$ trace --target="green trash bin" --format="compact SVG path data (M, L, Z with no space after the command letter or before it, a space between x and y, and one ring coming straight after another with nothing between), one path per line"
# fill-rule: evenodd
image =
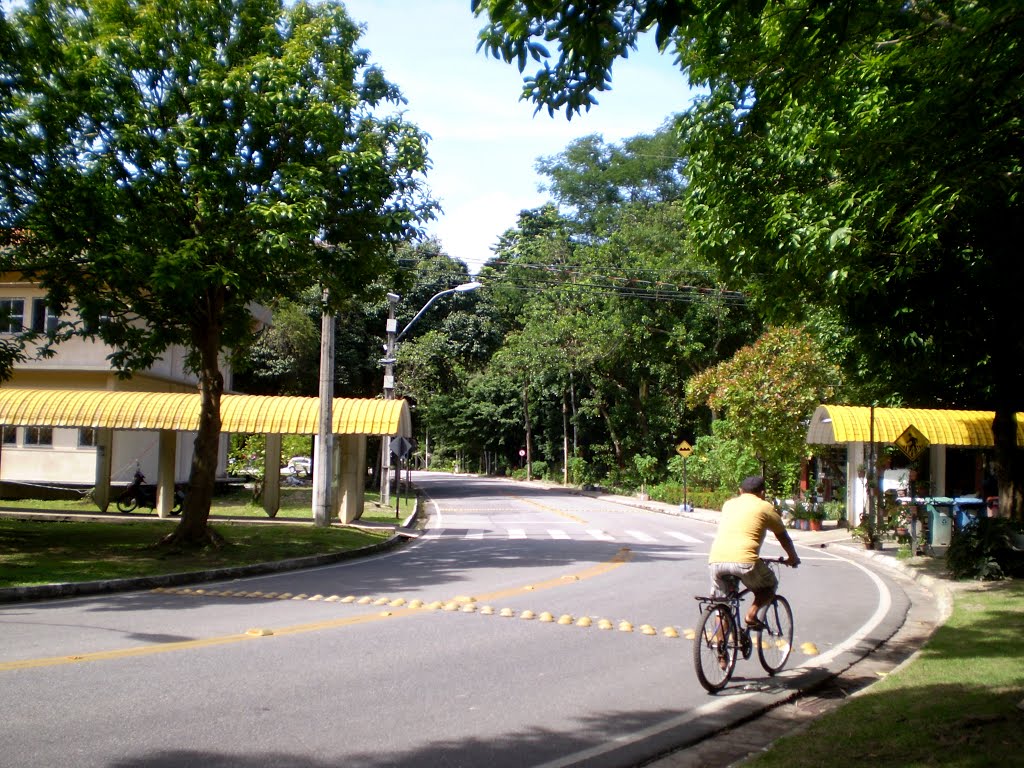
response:
M951 507L928 504L927 508L929 513L929 542L931 546L948 546L951 540L953 525L953 512Z

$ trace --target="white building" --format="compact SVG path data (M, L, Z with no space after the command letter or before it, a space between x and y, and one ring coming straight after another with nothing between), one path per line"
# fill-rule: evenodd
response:
M198 378L184 369L185 351L179 347L170 347L156 364L126 380L119 379L108 358L112 350L99 341L76 337L55 346L53 357L39 357L28 348L28 360L14 365L12 378L1 386L27 389L132 391L190 393L197 391ZM3 426L0 442L0 495L10 498L38 494L45 489L73 488L86 489L93 487L96 476L97 433L91 428ZM44 290L33 284L4 277L0 279L0 334L16 334L27 328L42 332L55 330L59 319L47 309ZM150 483L156 482L159 432L137 430L114 432L110 435L111 481L114 485L131 482L137 463ZM182 432L176 435L175 481L182 482L188 480L195 434ZM217 476L226 476L227 434L223 434ZM222 366L226 392L230 389L231 371L226 365Z

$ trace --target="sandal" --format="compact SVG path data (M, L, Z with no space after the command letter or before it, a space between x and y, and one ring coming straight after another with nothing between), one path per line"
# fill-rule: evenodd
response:
M758 619L751 622L749 620L746 624L747 631L763 631L768 629L767 625Z

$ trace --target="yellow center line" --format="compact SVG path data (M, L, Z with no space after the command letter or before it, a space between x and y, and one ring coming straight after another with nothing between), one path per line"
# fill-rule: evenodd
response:
M0 672L31 669L144 656L224 645L240 642L264 639L269 636L294 635L425 613L421 608L399 608L378 613L301 624L271 629L267 634L245 633L103 651L16 661L0 662ZM599 576L612 571L628 562L631 556L629 548L622 548L609 562L597 564L578 573L551 579L528 586L500 590L480 596L477 600L493 600L508 596L525 594L531 591L556 587Z

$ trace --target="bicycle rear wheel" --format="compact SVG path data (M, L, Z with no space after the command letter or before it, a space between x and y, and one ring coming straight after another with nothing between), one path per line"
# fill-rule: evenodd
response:
M129 513L135 510L138 506L138 500L135 494L125 492L116 500L116 506L121 513Z
M717 603L708 606L703 612L699 629L694 641L693 650L694 665L699 683L710 693L714 693L725 687L732 675L736 662L737 650L736 627L730 615L729 606Z
M777 594L764 610L762 621L766 628L758 633L757 643L759 659L762 666L770 675L774 675L784 667L791 653L794 629L793 616L788 601Z

